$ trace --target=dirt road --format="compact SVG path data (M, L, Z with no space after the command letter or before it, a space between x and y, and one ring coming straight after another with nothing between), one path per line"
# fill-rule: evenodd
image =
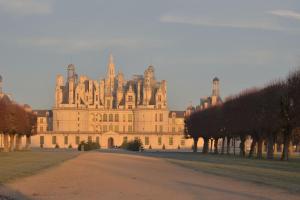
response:
M56 167L44 171L36 175L18 180L5 186L7 190L14 191L9 194L22 199L26 197L29 199L78 200L86 199L90 200L95 199L135 199L139 200L148 199L165 199L169 200L180 199L195 199L200 200L228 199L232 200L255 199L261 199L265 200L276 199L297 199L298 196L276 189L250 183L241 182L236 180L205 174L171 164L162 159L114 153L106 153L93 152L82 154L76 158L68 161Z

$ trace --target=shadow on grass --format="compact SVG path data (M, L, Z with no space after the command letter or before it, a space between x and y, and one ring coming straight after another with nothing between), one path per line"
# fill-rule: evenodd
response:
M290 192L300 193L300 158L296 156L286 163L278 160L262 160L243 158L231 155L216 155L212 154L204 155L202 153L182 152L156 152L152 151L140 152L131 152L120 150L107 150L101 152L110 153L118 153L152 157L161 158L173 164L179 165L179 166L191 169L195 171L220 176L227 177L241 181L245 181L280 188Z
M0 185L0 200L30 200L30 198L17 191L10 188L6 186L2 185Z

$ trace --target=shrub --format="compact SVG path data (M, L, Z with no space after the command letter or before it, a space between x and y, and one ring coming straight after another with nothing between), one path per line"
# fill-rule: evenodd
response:
M99 143L89 141L87 142L82 141L78 146L78 150L80 151L84 150L82 151L88 151L98 149L100 149L100 147Z
M55 147L57 149L59 149L60 148L58 144L56 144Z
M70 149L72 149L73 148L71 144L67 147Z
M143 145L140 139L135 139L135 140L124 143L123 143L121 147L130 151L138 151L143 150Z
M179 144L177 149L180 150L181 148Z
M152 149L152 146L150 144L149 149Z
M163 144L162 149L165 150L165 144Z

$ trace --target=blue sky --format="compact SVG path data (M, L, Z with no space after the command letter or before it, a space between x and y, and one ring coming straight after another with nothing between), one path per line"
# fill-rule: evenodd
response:
M128 80L134 74L142 74L148 65L154 65L158 79L164 79L168 81L168 90L169 108L174 109L183 109L191 103L197 104L200 98L211 94L211 80L217 75L221 81L221 93L222 97L237 93L246 88L257 86L262 86L274 79L283 78L291 71L297 69L300 64L300 0L188 0L118 0L103 1L94 0L0 0L0 73L4 79L4 90L12 95L15 100L21 103L28 103L34 108L51 108L53 104L55 80L57 74L66 74L66 68L69 63L74 63L78 74L83 74L95 79L104 78L109 52L114 54L117 69L121 69Z

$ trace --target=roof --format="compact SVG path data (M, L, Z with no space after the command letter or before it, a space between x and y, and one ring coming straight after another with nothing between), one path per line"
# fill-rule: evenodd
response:
M47 113L49 117L52 117L53 115L52 110L33 110L33 112L37 114L38 117L47 117Z
M176 114L176 118L184 118L185 111L170 111L169 113L169 117L172 117L172 113L175 113Z
M220 78L216 77L212 80L215 81L219 81L219 79Z

